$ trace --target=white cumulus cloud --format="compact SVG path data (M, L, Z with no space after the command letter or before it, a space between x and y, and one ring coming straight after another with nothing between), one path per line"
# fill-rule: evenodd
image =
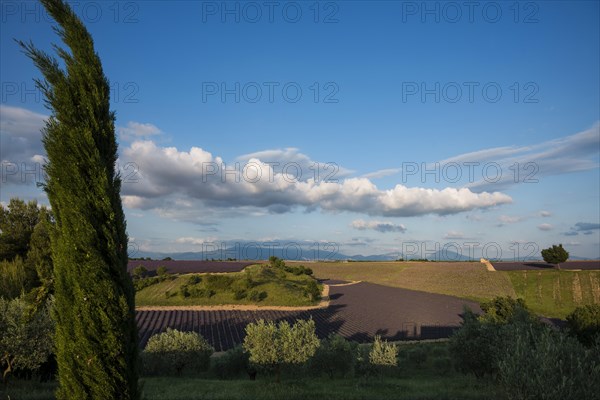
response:
M429 189L399 185L387 190L380 189L367 178L345 178L334 182L309 178L305 180L298 179L298 175L274 168L271 159L268 163L259 158L251 157L246 162L226 163L222 159L199 147L193 147L188 151L181 151L174 147L161 147L149 140L138 140L123 149L121 162L135 162L139 176L139 183L123 185L124 204L129 208L158 209L172 208L174 199L187 199L190 205L180 204L177 210L195 209L199 212L204 212L208 209L226 209L233 210L251 206L272 213L284 213L300 207L310 211L318 209L334 212L347 211L376 216L398 217L431 214L445 215L510 203L512 199L503 193L475 193L465 188Z

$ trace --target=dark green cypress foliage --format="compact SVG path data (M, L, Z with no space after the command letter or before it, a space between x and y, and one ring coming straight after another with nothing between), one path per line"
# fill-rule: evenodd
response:
M59 26L54 29L70 51L54 46L64 65L64 70L56 59L34 47L32 43L19 42L45 78L35 82L45 95L47 107L53 112L44 129L43 142L48 156L46 190L56 222L51 240L54 269L56 334L55 341L59 373L58 399L139 399L137 360L137 329L135 323L134 289L126 270L128 241L120 196L121 179L115 169L117 146L114 128L115 114L110 111L109 84L89 33L70 7L61 0L40 0Z

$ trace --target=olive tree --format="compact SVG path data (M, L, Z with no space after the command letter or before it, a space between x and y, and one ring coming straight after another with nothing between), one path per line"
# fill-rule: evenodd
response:
M22 298L7 300L0 297L0 363L3 367L3 377L4 381L12 372L19 370L28 370L35 371L44 363L53 352L53 342L54 324L50 317L50 300L44 307L38 308L34 314L30 315L30 305Z
M249 362L262 366L268 366L275 370L278 383L280 379L281 366L285 364L301 364L307 361L314 355L320 344L315 332L315 324L313 320L299 320L292 326L286 321L281 321L277 325L272 321L266 322L262 319L257 322L248 324L246 328L246 335L243 346L244 350L250 354Z

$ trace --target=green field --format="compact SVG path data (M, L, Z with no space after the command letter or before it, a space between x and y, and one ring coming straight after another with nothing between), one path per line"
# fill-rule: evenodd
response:
M600 271L579 271L557 270L550 270L546 271L514 271L500 272L509 276L518 297L523 298L528 306L535 312L546 317L564 318L577 307L586 304L600 304Z
M147 287L136 293L136 306L194 306L217 305L248 305L271 306L309 306L318 304L319 300L309 294L311 285L315 286L315 279L307 275L296 275L282 270L261 265L253 265L245 268L242 272L222 274L182 274ZM264 293L266 297L259 299L252 297L253 292L257 294ZM184 295L182 290L187 287L188 297ZM236 297L236 291L246 293ZM323 285L317 284L319 294Z
M515 296L515 292L508 276L498 273L489 273L480 262L328 262L306 263L313 270L316 277L324 279L359 280L389 286L449 295L477 301L487 300L496 296Z

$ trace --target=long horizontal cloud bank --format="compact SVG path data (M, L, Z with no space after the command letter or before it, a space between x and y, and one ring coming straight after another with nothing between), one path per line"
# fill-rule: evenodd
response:
M173 147L167 148L160 147L151 141L136 141L123 150L123 162L132 162L136 164L140 178L138 183L124 186L124 203L129 208L152 209L162 207L166 198L183 197L194 205L199 202L212 208L254 207L267 209L271 212L280 213L291 211L295 207L303 207L309 210L320 209L328 211L348 211L373 215L400 217L434 214L443 215L489 207L512 202L511 197L501 193L474 193L468 189L447 188L442 190L409 187L398 185L388 190L379 189L367 178L348 178L334 182L309 178L305 180L298 179L298 173L277 171L273 167L257 158L249 158L247 162L237 165L230 165L202 149L195 147L188 152L182 152ZM179 205L185 208L185 202Z
M600 152L600 123L597 122L594 126L579 133L529 146L498 147L460 155L440 162L443 165L450 163L478 163L483 165L487 163L494 163L498 165L503 173L499 179L481 179L465 185L475 192L506 190L515 185L521 184L534 183L544 177L595 169L599 168L598 159ZM515 170L519 171L515 175Z

